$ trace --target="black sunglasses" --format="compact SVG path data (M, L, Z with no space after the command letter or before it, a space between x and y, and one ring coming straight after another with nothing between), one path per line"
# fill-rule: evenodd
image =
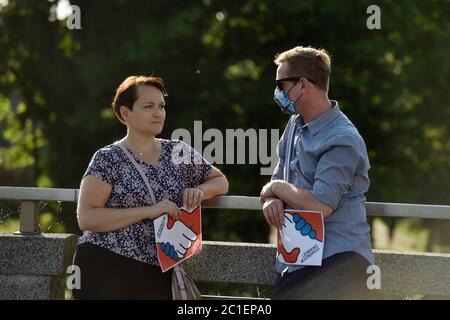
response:
M316 84L317 83L313 80L307 77L303 76L297 76L295 77L289 77L281 79L276 80L276 85L279 90L283 90L282 83L284 81L289 81L298 82L301 78L305 78L306 79L310 82L314 84Z

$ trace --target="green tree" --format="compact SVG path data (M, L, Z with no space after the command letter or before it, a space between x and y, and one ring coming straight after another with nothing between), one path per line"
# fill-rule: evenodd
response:
M185 127L192 130L193 120L203 120L203 129L250 128L284 128L287 120L273 103L275 65L271 62L276 54L297 45L324 47L331 53L333 62L330 97L339 100L343 110L359 129L366 141L372 166L370 173L372 185L367 197L371 201L447 204L450 169L450 143L448 128L450 109L446 98L450 68L450 30L448 1L384 1L379 4L382 16L381 30L368 30L366 25L368 1L257 1L174 1L70 1L81 8L81 30L68 30L64 21L48 19L54 2L10 0L0 12L0 124L3 130L2 166L12 168L32 166L37 186L77 187L93 151L123 136L125 128L115 120L110 105L115 88L129 74L156 74L165 78L169 91L167 124L161 137L169 138L173 129ZM230 238L247 241L265 241L269 231L260 215L225 212L226 216L211 214L205 215L208 238ZM259 175L259 167L255 165L226 165L221 167L231 182L231 194L257 195L268 177ZM75 219L67 223L69 231L76 230ZM64 216L73 217L73 207Z

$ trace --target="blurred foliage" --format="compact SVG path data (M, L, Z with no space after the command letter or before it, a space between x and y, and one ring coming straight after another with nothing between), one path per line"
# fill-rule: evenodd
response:
M76 188L94 150L124 136L125 129L113 116L109 106L115 89L126 76L133 74L155 74L164 78L169 91L166 126L160 137L169 138L175 128L193 129L193 120L203 120L203 129L250 128L284 128L287 119L273 103L275 67L272 60L276 54L297 45L307 45L326 48L333 56L330 98L339 100L343 110L359 129L367 144L372 167L370 174L372 184L367 196L370 201L449 204L450 152L450 109L447 97L450 74L450 4L444 0L416 1L380 1L382 30L367 30L366 25L368 1L315 1L311 0L175 1L130 1L120 0L98 1L79 0L70 2L81 7L81 30L69 30L64 22L50 17L55 5L54 1L8 0L7 5L0 8L0 128L0 168L11 170L30 168L36 186ZM206 238L266 242L269 231L261 215L225 210L205 214ZM269 177L259 175L258 165L219 165L230 180L230 194L258 195L261 187ZM76 221L64 218L67 232L77 231ZM0 178L0 185L12 185L10 180ZM73 217L74 208L64 213L63 217Z

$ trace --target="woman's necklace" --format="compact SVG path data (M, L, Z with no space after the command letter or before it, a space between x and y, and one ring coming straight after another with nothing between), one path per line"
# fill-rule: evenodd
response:
M146 150L148 151L141 152L137 152L137 154L141 157L146 153L150 151L151 150Z
M141 152L136 152L132 150L135 148L130 148L128 145L128 148L140 157L141 157L145 154L153 150L154 149L154 145L151 149Z

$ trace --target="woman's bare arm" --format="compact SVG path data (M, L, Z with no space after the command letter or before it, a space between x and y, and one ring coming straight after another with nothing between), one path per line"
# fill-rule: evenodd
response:
M82 231L86 230L96 232L107 232L117 230L133 224L147 218L154 219L165 213L176 215L179 211L176 205L168 200L164 200L152 206L119 209L111 208L105 208L106 203L111 194L112 187L91 174L83 178L81 183L77 209L77 214L79 226Z

